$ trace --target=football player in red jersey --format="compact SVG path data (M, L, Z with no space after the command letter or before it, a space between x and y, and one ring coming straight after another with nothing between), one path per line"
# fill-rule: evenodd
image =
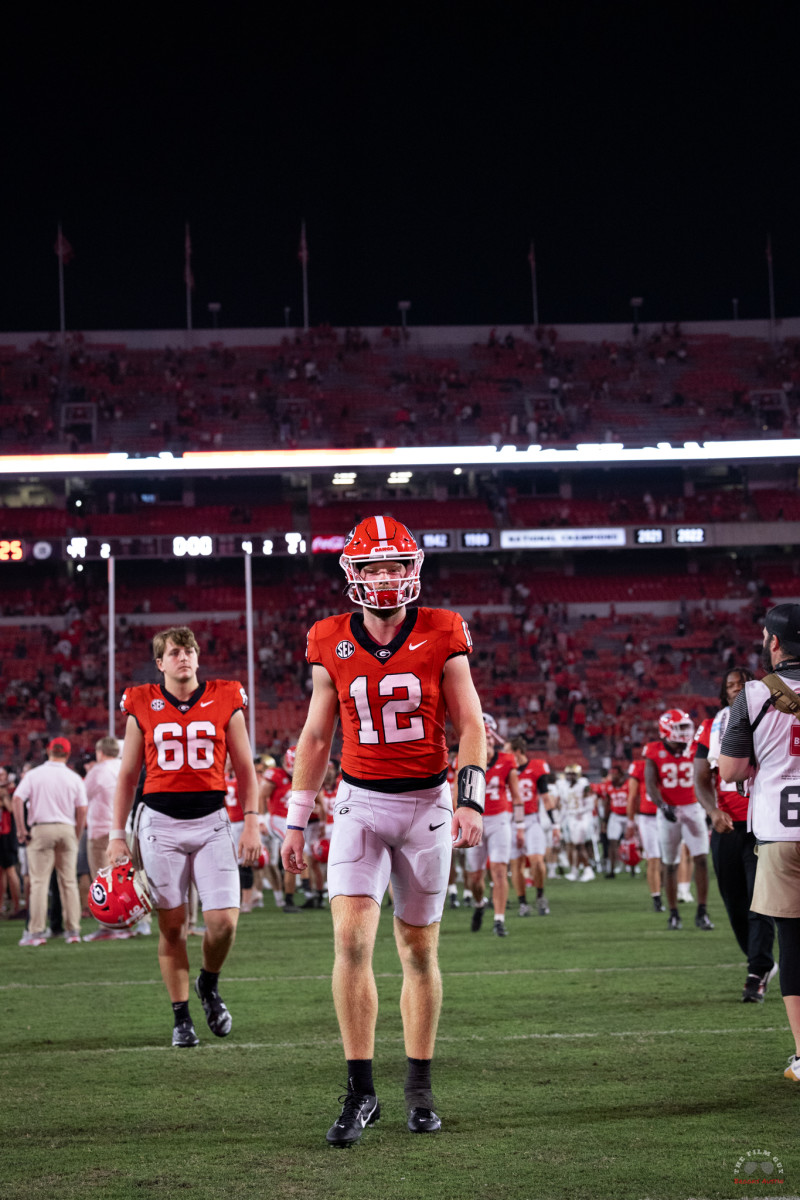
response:
M628 785L625 769L618 763L614 763L602 785L603 810L607 828L609 869L605 878L614 878L618 859L619 845L626 833L628 802Z
M120 707L128 716L107 857L111 866L128 855L125 831L143 761L146 769L142 805L138 811L137 836L139 849L159 921L159 964L174 1012L173 1046L188 1047L199 1044L189 1013L189 965L186 936L186 904L191 880L197 887L204 910L203 966L194 986L213 1034L225 1037L231 1030L231 1016L218 994L218 977L235 937L240 901L237 856L246 867L256 863L261 849L258 827L258 789L244 716L247 697L238 681L198 681L198 644L191 629L174 626L153 638L155 665L163 673L164 683L135 686L125 690ZM244 825L237 851L225 805L225 764L228 753L235 772Z
M769 980L776 970L773 953L775 927L773 918L751 910L757 864L755 835L747 827L749 796L739 792L735 783L725 783L720 779L717 765L722 741L730 715L730 706L753 675L746 668L732 668L722 679L720 698L722 707L715 717L706 719L698 730L694 767L695 793L712 821L711 854L720 892L736 939L747 959L748 971L742 995L743 1002L758 1003L763 1002Z
M550 911L545 893L546 871L545 861L546 837L542 819L552 824L550 816L554 802L550 798L550 784L553 778L546 760L529 758L527 742L523 737L516 737L510 742L518 775L518 787L522 810L516 822L515 848L512 844L512 879L518 895L520 916L529 916L532 910L526 901L524 863L526 855L537 894L537 910L540 915L549 915ZM544 810L546 818L541 815Z
M276 765L265 770L260 787L260 808L267 813L268 848L269 858L268 875L276 905L287 915L299 912L299 907L295 905L296 879L294 874L281 870L281 849L285 835L288 803L291 790L295 747L291 747L282 757L282 765Z
M646 792L645 775L646 762L643 757L630 764L628 772L628 799L626 837L632 839L638 830L646 865L647 884L651 895L654 911L663 913L664 907L661 892L661 853L657 822L657 808Z
M493 934L504 938L508 933L505 923L505 913L508 896L508 869L512 851L512 810L522 819L522 806L518 786L518 775L513 754L499 751L502 741L497 729L497 723L491 715L484 713L483 719L486 730L488 757L486 772L486 791L482 840L477 846L469 848L466 855L466 882L474 897L474 909L471 921L471 930L476 933L481 928L486 902L484 893L486 868L489 862L492 882L492 902L494 914Z
M670 709L660 715L659 722L660 741L648 743L642 754L646 761L646 791L658 809L657 820L669 911L668 928L674 930L682 928L677 908L678 867L683 839L693 859L698 898L698 908L694 923L699 929L711 931L714 927L706 911L708 888L708 864L709 838L705 812L694 795L693 742L695 728L689 714L677 709Z
M436 1133L442 1124L433 1107L430 1071L441 1001L441 978L438 965L438 931L446 893L452 847L476 845L481 839L486 753L481 709L467 662L472 640L460 615L443 609L406 608L418 598L423 553L406 527L387 516L363 519L348 536L340 561L348 582L348 595L361 611L320 620L309 631L307 657L312 667L313 688L307 720L298 743L283 855L285 868L299 874L304 868L304 828L324 777L337 718L342 723L342 779L337 796L328 862L328 885L335 940L333 995L348 1067L347 1093L341 1115L327 1133L329 1145L351 1146L380 1114L372 1075L377 999L372 960L383 895L392 880L395 939L403 970L401 1005L407 1063L405 1094L409 1131ZM455 814L447 781L446 713L459 735L458 793Z

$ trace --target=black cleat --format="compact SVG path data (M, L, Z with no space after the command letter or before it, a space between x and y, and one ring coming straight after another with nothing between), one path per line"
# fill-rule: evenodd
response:
M711 921L707 913L703 913L702 915L698 914L695 918L695 926L699 929L707 931L713 930L715 927Z
M422 1107L415 1107L410 1110L407 1123L409 1131L413 1133L437 1133L441 1130L442 1124L441 1120L432 1108Z
M201 1001L206 1017L209 1028L216 1037L225 1037L231 1032L232 1024L232 1018L226 1006L215 989L206 995L200 989L200 982L199 977L195 982L195 992Z
M652 898L653 904L653 910L658 913L665 911L665 907L663 903L662 897L659 895L655 896L655 894Z
M199 1041L190 1018L186 1018L174 1026L172 1036L172 1046L176 1048L190 1048L198 1045Z
M761 1003L764 999L764 994L761 988L762 981L762 977L756 974L748 974L745 983L742 994L742 1003Z
M676 912L672 912L668 920L668 930L678 930L682 929L682 923Z
M495 936L502 937L508 936L508 931L506 927L505 921L495 920L493 924L493 929L492 931Z
M457 894L451 893L449 897L449 907L452 909L456 909L460 907L460 903L458 899Z
M378 1121L380 1117L380 1106L376 1096L348 1092L338 1098L343 1102L342 1113L326 1133L326 1139L329 1145L337 1147L348 1147L358 1143L365 1127Z
M471 929L474 933L481 929L484 913L485 905L476 906L473 912L471 922Z

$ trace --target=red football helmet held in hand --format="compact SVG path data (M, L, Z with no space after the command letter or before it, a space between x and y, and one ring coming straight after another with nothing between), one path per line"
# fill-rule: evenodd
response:
M328 837L322 837L312 845L311 855L314 861L318 863L327 863L330 849L330 841Z
M101 869L90 887L88 906L93 916L106 927L116 929L130 928L149 914L153 907L144 876L136 871L129 858L121 862Z
M626 839L619 842L619 860L626 866L633 868L640 862L640 855L638 846L634 839Z

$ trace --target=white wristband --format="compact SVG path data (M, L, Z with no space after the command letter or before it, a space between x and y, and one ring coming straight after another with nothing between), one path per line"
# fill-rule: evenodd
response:
M111 829L109 835L109 839L112 840L126 840L126 833L125 829Z
M314 807L317 792L310 789L294 791L292 790L287 808L287 827L294 826L304 830L309 817Z

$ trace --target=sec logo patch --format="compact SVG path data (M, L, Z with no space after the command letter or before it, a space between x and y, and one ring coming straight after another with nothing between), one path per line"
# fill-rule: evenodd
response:
M341 659L345 660L351 657L355 652L355 648L352 642L348 640L342 640L336 647L335 654Z
M151 701L150 707L154 711L162 711L165 707L165 701L162 699L155 699Z

